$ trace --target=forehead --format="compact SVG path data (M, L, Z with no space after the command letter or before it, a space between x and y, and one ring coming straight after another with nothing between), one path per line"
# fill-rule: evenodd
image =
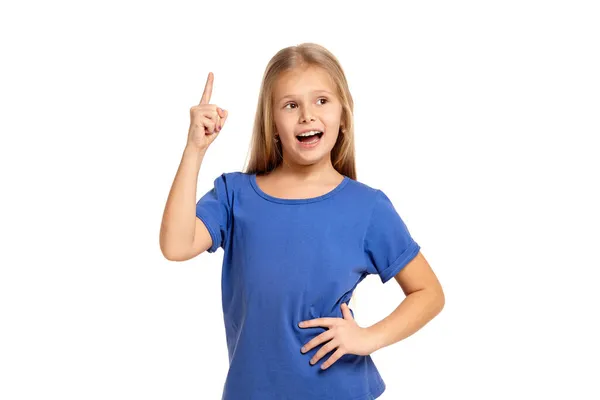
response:
M274 97L276 100L291 96L301 96L306 93L316 92L322 90L335 93L335 87L331 78L324 69L316 67L307 67L309 68L296 69L284 72L278 78L274 86Z

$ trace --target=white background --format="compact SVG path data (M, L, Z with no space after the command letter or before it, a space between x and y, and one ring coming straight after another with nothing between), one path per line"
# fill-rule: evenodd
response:
M220 173L241 170L245 164L261 78L269 59L282 47L316 41L333 52L345 69L355 104L358 180L388 193L441 282L447 298L444 310L416 334L371 355L388 386L381 400L458 398L467 399L600 398L598 327L599 225L600 43L600 15L594 1L519 1L389 2L239 2L31 2L3 3L0 9L1 71L1 142L0 399L219 399L227 370L227 354L220 295L222 250L181 263L164 260L158 242L162 212L186 142L190 107L198 103L209 71L216 74L211 102L229 110L229 119L204 160L198 182L198 196L206 192ZM373 274L359 285L353 310L360 326L371 325L388 315L405 297L393 279L384 285Z

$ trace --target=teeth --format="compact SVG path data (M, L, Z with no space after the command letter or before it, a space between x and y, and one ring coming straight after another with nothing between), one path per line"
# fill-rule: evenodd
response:
M305 137L307 136L311 136L322 132L318 131L308 131L310 132L306 132L298 135L299 136Z

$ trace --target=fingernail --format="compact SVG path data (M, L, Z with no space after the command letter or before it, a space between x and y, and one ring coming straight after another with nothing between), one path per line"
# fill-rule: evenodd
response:
M304 322L299 322L299 324L297 324L301 327L304 326Z
M305 346L304 348L303 346L301 349L301 352L305 352L306 350Z

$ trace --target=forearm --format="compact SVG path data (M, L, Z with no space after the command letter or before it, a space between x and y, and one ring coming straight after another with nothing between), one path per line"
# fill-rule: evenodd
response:
M194 239L195 225L195 211L197 183L200 167L204 157L204 153L192 147L186 147L182 156L181 162L173 182L166 204L163 215L160 234L160 247L164 256L168 258L174 255L187 251L192 244Z
M443 294L433 290L424 289L409 294L391 314L382 320L366 329L370 332L373 341L374 351L395 343L408 337L419 330L439 313L442 309L444 305Z

